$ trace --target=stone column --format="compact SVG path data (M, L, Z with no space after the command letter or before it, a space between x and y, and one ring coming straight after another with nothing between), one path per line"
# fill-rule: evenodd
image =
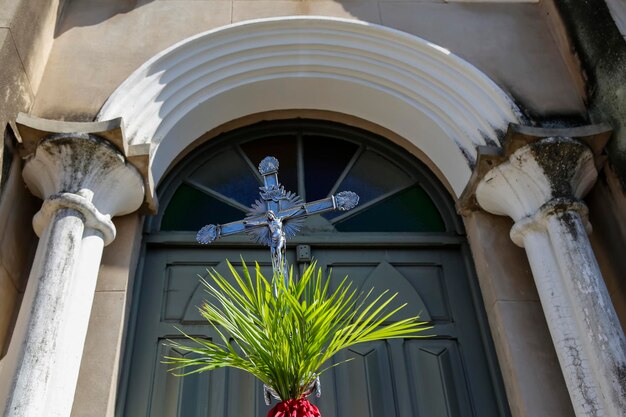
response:
M29 279L25 297L16 328L20 329L13 338L7 356L16 365L12 372L4 413L4 417L70 417L103 247L114 239L116 231L110 218L137 210L144 200L144 179L136 167L129 163L121 150L102 136L85 132L48 134L34 144L24 166L23 177L31 192L44 200L41 210L33 218L33 227L40 238Z
M503 155L482 159L482 166L491 165L475 182L475 198L480 207L493 214L510 216L515 222L510 235L515 244L525 248L568 390L577 416L626 416L626 341L587 236L591 229L587 216L587 208L581 199L591 188L597 179L596 156L588 142L597 149L597 144L564 136L538 137L527 136L506 147Z

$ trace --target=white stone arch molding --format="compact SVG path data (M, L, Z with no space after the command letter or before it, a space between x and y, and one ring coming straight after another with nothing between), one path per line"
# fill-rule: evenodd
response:
M520 122L521 113L509 96L479 70L443 48L412 35L382 26L351 20L317 17L282 17L242 22L203 33L187 39L154 56L133 73L109 98L98 115L98 121L122 116L126 138L130 145L151 144L152 177L157 184L175 157L202 134L229 121L252 114L275 110L298 109L334 111L367 120L388 129L412 142L439 168L458 197L469 179L479 145L497 145L509 122Z

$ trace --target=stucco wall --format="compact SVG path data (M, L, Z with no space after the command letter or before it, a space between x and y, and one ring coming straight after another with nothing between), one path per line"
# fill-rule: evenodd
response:
M586 77L589 100L589 116L593 122L609 122L615 130L614 135L608 146L609 155L615 170L623 185L626 184L626 70L626 39L623 34L626 9L622 0L590 0L582 2L577 0L557 0L556 3L571 36L575 54L580 55Z
M613 18L622 36L626 39L626 3L621 0L606 0L606 3Z
M552 13L542 4L446 3L442 1L330 0L211 0L200 1L172 0L109 0L71 0L67 6L61 23L58 28L51 55L33 111L36 115L52 118L79 120L91 120L109 95L132 71L157 52L191 35L234 22L256 18L286 15L321 15L357 19L396 28L417 35L446 48L477 66L514 96L521 106L532 115L579 115L585 112L576 72L565 58L554 35L559 29Z
M88 334L83 355L72 414L79 417L101 417L114 415L121 361L126 333L129 329L125 328L133 296L132 292L135 273L140 252L143 220L143 216L136 213L113 219L119 234L111 245L107 246L103 255L90 318Z
M47 61L54 39L54 32L59 15L63 9L64 0L4 0L0 9L0 80L0 133L3 133L6 125L15 119L17 112L29 110L38 91Z
M6 183L0 198L0 358L3 356L8 346L8 341L13 328L19 304L25 291L27 279L36 244L35 236L31 224L32 217L39 205L38 201L25 189L21 176L21 162L17 157L11 165L11 169L7 173Z
M514 223L508 218L489 214L482 211L474 211L463 218L469 243L471 247L477 274L509 402L513 416L554 417L572 416L573 412L555 351L548 330L544 314L524 250L516 246L509 238L509 232Z
M14 121L19 111L28 112L34 102L54 39L54 29L64 0L5 0L0 7L0 156L4 150L5 129ZM21 178L21 164L18 157L11 165L0 168L5 177L2 181L3 186L0 190L0 358L4 350L6 340L11 331L15 316L15 306L19 304L25 285L24 279L32 253L31 249L34 238L30 222L36 208L36 201L24 188ZM8 165L12 158L8 156L3 162Z

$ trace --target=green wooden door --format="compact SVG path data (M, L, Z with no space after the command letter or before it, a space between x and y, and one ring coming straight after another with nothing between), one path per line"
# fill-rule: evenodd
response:
M500 415L483 345L462 256L458 248L431 248L397 247L392 249L372 246L341 248L312 245L312 253L321 268L331 271L335 282L347 275L361 289L386 288L399 293L398 302L408 303L404 316L417 314L436 325L431 339L395 340L360 345L339 354L336 361L353 360L322 375L322 397L316 400L324 417L356 416L365 417L487 417ZM257 259L268 274L271 270L270 258L263 249L220 249L161 247L149 247L146 255L125 416L176 417L254 417L266 415L268 408L263 402L261 384L252 377L234 370L222 370L181 378L168 374L162 357L181 354L166 346L165 340L180 338L176 327L191 335L213 337L215 331L203 321L196 308L206 296L197 275L206 276L206 268L214 268L228 276L224 259L232 259L237 266L240 253L247 259ZM288 258L293 265L295 257L292 249Z
M195 232L206 223L221 223L241 219L257 195L260 178L254 166L266 155L275 155L280 161L279 181L309 202L346 189L361 195L359 207L347 213L330 213L308 219L299 235L288 243L288 262L301 268L306 257L298 257L296 245L309 245L312 256L337 281L348 275L359 288L398 291L398 302L408 303L402 317L417 314L436 325L429 339L383 341L360 345L338 354L335 361L353 360L322 375L322 397L316 400L324 417L505 417L509 415L476 283L470 269L463 230L449 197L425 167L401 150L368 133L341 125L302 120L263 123L225 134L195 151L174 169L160 188L161 212L147 222L143 263L137 278L118 408L119 417L261 417L269 410L263 402L261 384L250 376L234 370L222 370L181 378L166 373L163 357L182 354L169 348L164 341L181 337L175 326L191 335L212 338L216 332L196 312L205 295L197 277L206 275L206 268L214 268L228 276L225 259L238 263L241 255L249 262L259 261L269 276L271 267L268 249L252 245L246 237L228 237L206 248L194 243Z
M248 259L264 259L265 250L220 250L176 249L166 248L149 249L146 257L138 313L125 416L175 417L256 416L262 401L262 388L251 376L238 371L223 370L182 378L171 375L163 361L165 356L180 355L166 346L166 339L180 339L177 328L188 334L203 337L216 337L215 332L200 315L197 308L203 301L205 294L197 276L207 276L207 268L213 268L227 276L228 270L224 259L233 259L235 263L241 254ZM260 262L265 272L272 271L268 255L267 262ZM227 391L235 394L227 397Z

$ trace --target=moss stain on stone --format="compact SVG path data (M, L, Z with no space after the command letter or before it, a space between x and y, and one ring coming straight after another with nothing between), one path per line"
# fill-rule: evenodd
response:
M590 118L593 123L606 122L610 123L614 129L614 136L607 149L610 158L623 186L626 190L626 70L626 42L616 25L604 0L556 0L555 2L563 18L573 42L575 51L579 56L588 79L587 86Z
M572 236L573 240L577 240L579 236L577 225L577 220L572 212L566 211L560 215L560 219L562 223L566 228L569 234Z
M544 172L552 187L553 198L568 198L572 196L573 192L570 182L574 174L582 154L586 149L585 145L581 144L570 139L562 138L548 138L529 145L531 150L532 155Z
M83 186L84 180L95 172L103 173L119 168L119 162L126 162L120 151L104 139L96 135L74 133L70 135L65 134L51 135L43 140L41 145L45 151L60 161L66 166L66 172L70 173L65 177L61 192L78 193Z

